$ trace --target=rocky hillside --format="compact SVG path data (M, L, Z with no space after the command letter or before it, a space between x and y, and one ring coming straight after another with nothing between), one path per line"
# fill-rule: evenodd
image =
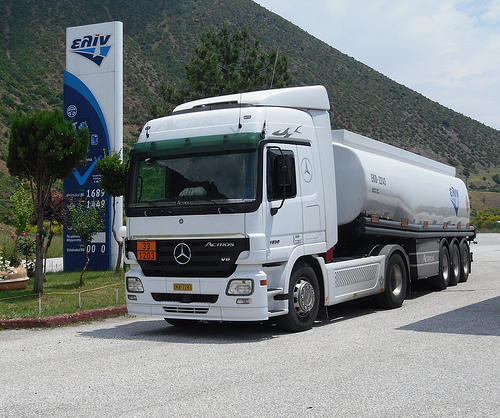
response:
M332 107L332 123L335 128L345 128L441 161L458 167L460 173L500 167L500 132L442 106L399 84L317 39L287 21L249 0L152 0L141 2L130 0L88 0L84 2L71 2L67 0L0 0L0 121L0 160L6 159L10 114L15 111L23 112L45 108L62 107L63 73L65 66L65 27L117 20L124 22L124 141L130 146L135 140L142 125L150 116L149 108L156 99L160 81L176 86L184 77L184 64L192 54L201 34L209 28L219 28L224 20L233 28L247 26L252 35L260 39L264 48L278 47L280 53L288 56L294 85L324 84L328 89ZM7 190L10 180L6 174L4 161L0 161L0 190ZM0 196L2 203L6 196Z

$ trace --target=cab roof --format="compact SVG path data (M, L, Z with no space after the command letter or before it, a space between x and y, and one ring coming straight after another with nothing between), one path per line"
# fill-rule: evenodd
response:
M330 109L330 105L327 92L324 86L308 86L304 87L295 87L234 94L216 97L197 100L185 103L178 106L174 109L174 113L207 109L213 106L228 106L235 105L240 106L244 105L272 107L284 107L302 109L308 109L328 111Z

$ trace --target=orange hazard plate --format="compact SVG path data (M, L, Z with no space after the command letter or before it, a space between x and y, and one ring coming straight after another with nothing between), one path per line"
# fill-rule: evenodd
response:
M137 244L137 259L140 260L155 261L156 259L156 242L154 241L138 241Z

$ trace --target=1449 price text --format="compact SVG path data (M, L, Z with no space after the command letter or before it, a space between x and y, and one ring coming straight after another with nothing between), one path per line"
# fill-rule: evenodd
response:
M106 204L106 200L105 199L101 199L99 200L87 200L87 208L94 207L100 208L104 208Z

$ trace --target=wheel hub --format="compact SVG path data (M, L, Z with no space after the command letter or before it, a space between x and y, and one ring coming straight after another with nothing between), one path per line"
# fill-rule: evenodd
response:
M467 250L464 250L461 257L462 261L463 269L465 275L467 276L469 273L469 254Z
M442 271L442 275L443 279L447 281L449 278L450 272L449 259L446 253L443 256Z
M401 293L403 288L403 275L401 269L399 265L395 265L391 272L390 276L390 280L392 292L394 296L398 297Z
M310 282L301 278L295 285L293 294L294 306L296 311L299 316L304 316L308 314L313 308L315 303L315 293L314 288Z
M458 252L455 252L453 256L453 273L455 277L458 277L460 273L460 257Z

